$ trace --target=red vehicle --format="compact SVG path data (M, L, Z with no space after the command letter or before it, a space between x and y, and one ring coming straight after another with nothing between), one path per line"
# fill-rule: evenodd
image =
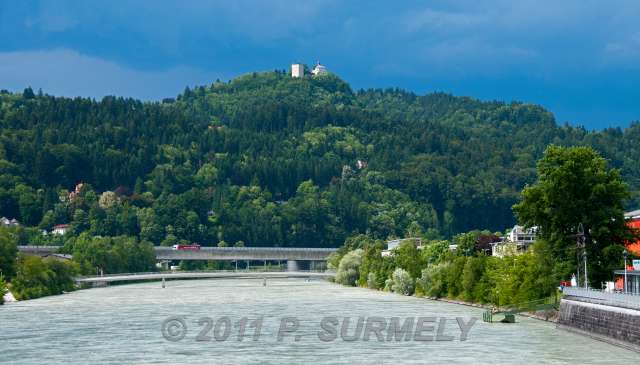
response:
M179 244L173 245L173 250L193 250L195 251L200 250L201 246L198 244L194 244L196 243L187 245L181 244Z

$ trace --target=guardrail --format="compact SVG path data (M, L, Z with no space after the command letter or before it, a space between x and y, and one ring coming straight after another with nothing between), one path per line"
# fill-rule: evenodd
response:
M598 303L606 305L640 310L640 294L610 292L594 289L588 289L576 287L565 287L562 292L568 296L579 298L584 298L598 301Z
M335 248L324 248L302 247L276 247L272 246L268 247L253 247L255 246L247 247L216 247L202 246L197 250L176 250L171 247L167 246L154 246L155 250L160 251L228 251L283 251L316 252L334 252L338 250Z
M36 245L18 245L17 247L19 251L32 250L57 250L64 246L56 246L40 245L42 246Z
M309 247L279 247L275 246L261 247L252 246L248 247L221 247L201 246L199 250L208 251L276 251L280 250L289 251L298 251L305 252L309 251L314 252L333 252L337 251L337 248ZM24 250L55 250L64 246L31 245L19 245L17 249ZM155 250L165 251L165 250L169 251L174 250L173 247L167 246L154 246Z
M195 270L183 271L179 270L173 271L138 272L132 273L121 273L100 275L80 276L75 277L76 280L99 278L107 278L129 276L161 275L165 276L168 278L173 275L178 276L188 274L216 274L233 273L237 274L250 273L271 273L288 272L286 268L276 269L269 269L255 268L257 269L243 270ZM333 273L332 271L326 270L297 270L290 273Z

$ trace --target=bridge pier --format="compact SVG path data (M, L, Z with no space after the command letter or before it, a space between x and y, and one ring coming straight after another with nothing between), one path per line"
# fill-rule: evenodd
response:
M287 260L287 271L299 271L299 264L297 260Z
M161 262L160 260L161 268L166 271L169 270L169 261L167 260L162 260Z
M313 261L301 260L287 260L287 271L291 272L294 271L309 270Z

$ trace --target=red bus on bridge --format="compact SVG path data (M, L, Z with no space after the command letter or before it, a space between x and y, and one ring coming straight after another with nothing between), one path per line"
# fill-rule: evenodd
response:
M188 245L180 244L173 245L173 250L193 250L195 251L200 250L201 246L198 244L193 243Z

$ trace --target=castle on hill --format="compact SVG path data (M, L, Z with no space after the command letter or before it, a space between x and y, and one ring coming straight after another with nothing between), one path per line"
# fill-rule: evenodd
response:
M299 78L304 76L305 72L303 64L299 63L295 63L291 65L291 78ZM315 66L311 72L312 75L315 76L325 75L329 73L326 67L318 61Z

